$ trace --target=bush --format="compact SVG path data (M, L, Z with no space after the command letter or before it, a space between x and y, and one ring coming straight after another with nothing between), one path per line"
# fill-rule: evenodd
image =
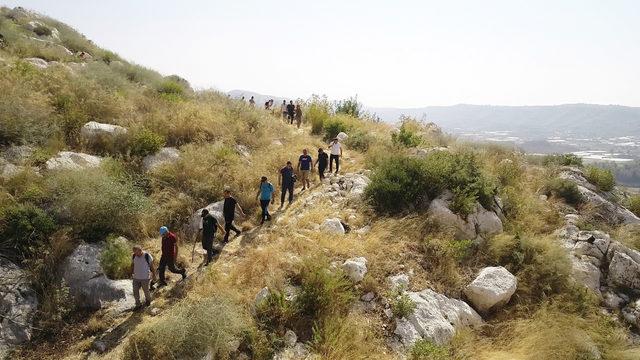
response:
M412 123L406 121L402 123L402 124L398 132L392 134L392 141L395 145L402 146L409 148L416 147L420 145L423 141L422 137L418 134L414 126L412 126Z
M272 290L267 298L256 307L256 319L258 320L258 324L262 327L283 335L287 328L291 328L292 321L294 321L298 311L294 303L287 301L284 293L276 290Z
M129 236L134 236L138 233L140 220L144 211L148 209L149 204L143 193L128 181L119 181L112 178L101 169L93 169L81 171L61 171L54 174L46 180L53 197L54 211L61 222L72 225L74 230L82 237L90 241L99 240L112 233L117 233Z
M157 90L160 94L171 95L175 95L180 97L184 95L185 91L184 86L174 81L168 80L164 80L158 85Z
M350 126L341 119L337 117L330 117L324 121L323 129L324 135L324 140L326 141L330 140L334 138L341 132L347 132L350 130Z
M364 131L358 130L360 131L352 131L345 143L345 145L352 149L357 150L362 152L366 152L374 141L374 137L368 133Z
M586 169L586 177L589 182L597 186L600 191L605 191L605 192L613 190L615 185L615 177L610 169L603 169L591 166Z
M434 344L427 340L423 339L417 341L412 347L410 353L410 360L446 360L451 358L449 350L446 346L444 346Z
M301 287L300 292L296 298L297 307L302 315L315 321L321 321L331 316L342 316L347 313L355 296L351 282L345 276L341 270L336 270L330 271L325 267L321 261L307 260L300 275Z
M100 261L101 266L107 276L111 279L129 279L132 254L132 250L124 238L110 237L106 240L106 244L101 254Z
M33 30L34 33L39 36L49 36L52 34L52 30L49 28L45 26L41 25L37 25Z
M581 167L583 164L582 159L576 155L572 154L555 154L553 155L548 155L543 158L543 164L546 166L554 165L561 166L574 166Z
M23 259L31 257L39 246L45 243L50 235L56 230L56 225L51 217L42 210L32 205L17 204L0 210L0 249L0 253L11 260L21 262Z
M357 94L355 97L351 97L347 99L336 102L336 114L343 114L351 116L355 118L359 118L361 114L362 104L358 103Z
M321 327L316 324L313 328L313 334L310 344L313 353L318 354L321 359L345 359L362 360L375 359L386 350L377 341L376 333L371 328L366 319L358 316L350 315L345 318L341 317L334 317L327 319Z
M405 318L412 314L416 307L415 302L405 293L394 296L391 303L391 308L394 316L398 318Z
M548 182L545 188L546 194L549 196L554 196L563 199L567 203L574 206L578 205L584 201L583 197L579 190L577 185L573 182L569 180L556 178Z
M634 195L630 196L628 200L627 199L626 207L637 216L640 216L640 195Z
M247 320L242 309L221 295L197 300L186 300L170 309L166 315L159 319L139 326L130 338L123 351L123 359L147 360L160 359L200 359L209 353L213 359L228 359L233 351L233 341L239 339L244 331L248 330Z
M134 133L130 141L130 149L131 155L142 157L153 154L157 152L165 145L165 141L164 137L150 130L146 129L142 129Z

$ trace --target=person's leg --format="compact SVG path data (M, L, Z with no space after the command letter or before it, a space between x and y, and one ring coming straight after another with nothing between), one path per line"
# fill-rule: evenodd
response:
M175 264L175 258L171 258L167 260L167 264L169 269L172 273L181 274L183 279L186 278L186 270L177 268Z
M260 200L261 209L262 209L261 219L261 223L262 223L266 220L267 220L269 214L268 213L268 209L269 200Z
M289 196L288 201L290 205L293 200L293 193L294 189L294 185L293 183L289 186L288 190L289 192Z
M333 172L333 167L334 155L330 155L329 160L329 173Z
M233 230L236 234L236 236L240 235L241 232L242 231L235 227L235 225L233 223L233 219L230 223L230 230Z
M225 218L225 235L223 239L223 242L228 242L229 234L231 229L232 223L231 221L227 221Z
M161 285L166 284L165 277L165 272L167 265L167 258L163 256L162 256L159 263L159 269L158 267L159 277L160 283Z
M323 180L325 177L325 173L324 175L326 168L326 167L322 166L324 167L319 167L319 174L320 180Z
M288 187L287 185L283 184L281 190L281 203L280 207L282 207L284 203L285 199L286 192Z
M138 307L141 305L140 298L140 284L139 280L133 279L132 278L133 294L135 302L135 306Z
M148 306L149 306L152 300L152 297L150 291L150 280L148 279L146 280L138 280L141 282L141 286L145 296L145 305Z

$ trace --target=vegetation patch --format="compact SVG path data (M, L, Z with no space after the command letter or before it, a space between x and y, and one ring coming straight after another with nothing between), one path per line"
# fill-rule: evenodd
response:
M589 182L597 186L599 190L605 192L610 191L614 189L616 183L615 178L612 171L608 169L603 169L591 166L586 169L586 177Z
M564 200L568 204L575 206L581 204L584 200L584 199L578 188L578 186L573 182L569 180L565 179L556 178L548 181L545 187L545 191L548 196L553 196Z

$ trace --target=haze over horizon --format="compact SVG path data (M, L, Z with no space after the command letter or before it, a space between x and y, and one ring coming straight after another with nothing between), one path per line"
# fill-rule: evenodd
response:
M183 76L198 88L215 88L225 91L240 89L287 97L306 97L314 93L327 94L332 100L355 95L367 106L413 108L432 105L475 104L510 105L545 105L587 103L640 106L640 95L634 87L640 82L640 47L640 3L622 0L604 3L594 1L534 2L497 0L485 2L459 1L454 3L401 1L390 4L378 1L304 3L292 1L276 1L267 6L261 2L250 0L241 3L197 0L179 4L163 0L92 2L73 0L50 1L42 0L2 1L0 5L20 6L57 18L77 28L99 45L114 50L125 58L163 73Z

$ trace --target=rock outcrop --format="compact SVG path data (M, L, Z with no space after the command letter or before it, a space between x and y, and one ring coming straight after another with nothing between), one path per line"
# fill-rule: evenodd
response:
M425 339L435 344L441 345L446 344L450 341L455 334L456 330L466 327L471 327L480 326L483 322L479 314L466 303L460 300L452 299L428 289L418 292L408 292L406 293L411 299L415 303L416 307L412 314L404 318L396 319L396 327L394 334L398 336L403 345L410 347L417 341L421 339Z
M450 210L450 206L453 196L451 192L445 192L430 203L428 209L429 216L443 226L455 229L455 238L459 240L466 239L475 239L479 237L484 238L498 234L503 231L503 224L497 212L492 210L488 210L478 203L474 212L468 215L466 219Z
M340 235L344 235L345 233L345 229L343 225L340 220L341 219L335 218L331 218L324 220L324 221L320 227L321 231L326 232L332 234Z
M32 335L32 326L33 318L38 306L38 302L36 294L31 288L27 277L24 271L14 264L5 259L0 256L0 359L4 358L12 347L26 342L30 340Z
M176 162L180 159L180 152L175 148L170 147L166 147L161 149L155 154L144 157L143 162L143 166L146 171L150 171L155 169L160 166L168 164L172 164Z
M48 68L49 65L47 61L43 59L39 58L25 58L22 60L34 66L39 69L44 69Z
M352 282L357 283L363 280L367 272L367 259L363 257L356 257L347 260L342 264L341 268L350 279Z
M100 256L103 250L101 245L95 244L81 244L74 251L64 262L61 269L63 279L69 288L70 293L74 298L76 306L87 309L94 310L112 306L116 311L120 312L132 307L134 303L131 283L130 280L110 280L104 273L100 265Z
M119 136L126 135L128 131L127 129L121 126L110 124L103 123L99 123L94 121L91 121L84 124L81 129L81 135L86 141L93 142L98 141L104 139L115 138Z
M81 170L91 168L99 167L103 158L87 154L67 151L60 152L54 157L48 160L45 165L48 170Z
M508 303L511 297L515 293L517 286L517 281L516 277L503 267L487 267L482 269L476 278L464 289L464 293L478 311L485 313L498 308Z

